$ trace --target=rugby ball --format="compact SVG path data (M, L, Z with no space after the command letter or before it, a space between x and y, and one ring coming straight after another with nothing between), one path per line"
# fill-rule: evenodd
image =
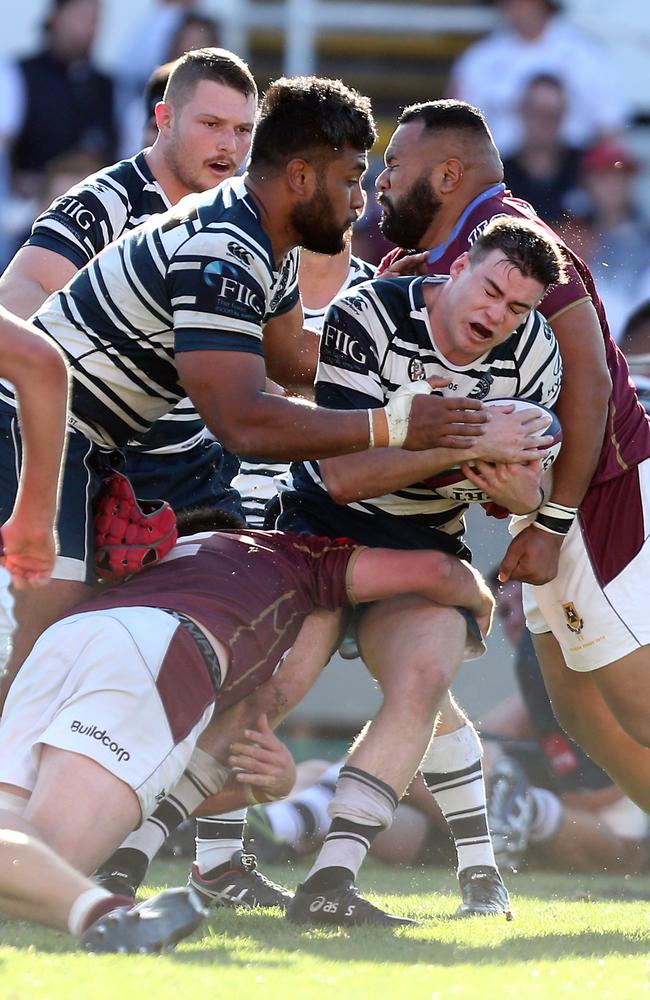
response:
M460 467L453 467L427 479L424 484L442 498L462 503L485 503L490 501L489 497L469 480L465 478ZM482 401L485 406L505 405L514 404L515 410L534 409L551 417L551 424L539 436L552 435L553 441L549 448L549 453L542 463L544 471L550 468L560 451L562 440L562 429L558 418L551 410L540 404L523 399L487 399Z

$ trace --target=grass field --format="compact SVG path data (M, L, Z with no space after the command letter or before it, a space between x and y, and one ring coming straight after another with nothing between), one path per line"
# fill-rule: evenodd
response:
M396 930L329 931L296 929L276 913L236 913L219 909L195 936L164 957L86 956L65 935L0 920L0 1000L158 1000L191 997L201 1000L267 998L286 1000L330 997L334 1000L393 997L402 1000L450 998L502 998L609 997L621 1000L650 994L650 877L637 879L531 874L515 876L510 883L516 909L514 922L494 918L450 919L458 900L453 878L436 870L398 872L367 863L361 883L374 889L369 895L397 912L422 919L422 927ZM153 866L148 890L184 881L186 865L178 861ZM269 868L267 873L291 886L302 876L302 870Z

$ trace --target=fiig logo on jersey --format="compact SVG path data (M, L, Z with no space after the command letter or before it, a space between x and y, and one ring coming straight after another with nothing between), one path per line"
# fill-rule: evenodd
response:
M418 358L411 358L408 365L408 377L411 382L424 380L426 376L423 362Z
M208 263L204 269L203 274L205 283L210 289L215 290L219 301L219 311L234 318L250 319L250 310L259 316L264 316L264 303L261 295L251 286L251 282L255 283L249 274L236 265L222 260L213 260ZM204 303L197 301L197 307L201 307Z

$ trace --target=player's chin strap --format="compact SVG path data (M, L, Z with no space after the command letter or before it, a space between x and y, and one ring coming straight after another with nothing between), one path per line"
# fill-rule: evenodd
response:
M402 447L407 437L411 408L416 395L431 394L433 390L427 381L421 380L402 387L393 395L385 406L368 410L369 424L369 448L390 447Z

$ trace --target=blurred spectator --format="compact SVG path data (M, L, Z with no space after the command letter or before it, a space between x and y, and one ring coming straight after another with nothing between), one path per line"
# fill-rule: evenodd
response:
M650 300L645 300L632 314L628 319L623 330L620 343L621 348L626 357L630 370L631 377L636 387L639 398L646 411L650 414Z
M218 47L220 43L220 37L216 23L210 18L196 13L186 12L169 42L169 47L165 57L167 61L173 61L191 50L209 47Z
M113 114L113 81L93 66L91 52L98 25L99 0L52 0L45 26L45 45L39 53L18 63L16 68L14 102L20 109L13 152L16 185L21 193L32 194L36 187L38 175L49 161L73 149L79 149L101 159L105 163L112 161L115 150L115 130Z
M19 206L14 205L13 230L8 248L8 260L11 259L30 234L33 222L54 200L66 192L80 181L99 170L106 165L102 158L82 150L73 150L53 159L48 163L39 178L39 186L32 199L21 201Z
M540 74L531 79L524 90L518 110L522 125L521 144L512 157L503 160L505 185L518 197L531 203L543 219L552 225L557 223L568 210L567 195L577 186L581 151L565 144L561 132L567 106L564 88L559 78L546 74Z
M142 141L143 148L153 145L158 135L158 129L155 117L155 107L163 98L169 76L174 63L171 61L155 68L145 86L143 96L143 108L145 119Z
M521 143L521 132L517 109L520 94L530 78L543 73L554 75L563 82L568 98L568 108L563 127L563 139L569 145L584 148L599 137L619 131L625 126L627 111L621 92L616 86L617 75L610 63L605 49L595 40L568 21L557 0L495 0L503 22L484 39L472 45L461 55L452 68L450 83L450 94L478 106L485 114L502 156L511 156Z
M170 54L172 43L188 13L193 13L196 7L196 0L153 0L144 14L136 23L121 47L122 56L115 70L120 87L124 87L129 96L141 93L146 81L156 66L168 61L172 58Z
M568 241L586 261L593 275L605 306L611 331L615 341L619 339L626 319L643 297L643 275L650 259L650 230L639 205L635 185L639 164L632 152L619 142L605 141L593 147L585 154L581 166L580 184L574 206L575 220L562 230Z

